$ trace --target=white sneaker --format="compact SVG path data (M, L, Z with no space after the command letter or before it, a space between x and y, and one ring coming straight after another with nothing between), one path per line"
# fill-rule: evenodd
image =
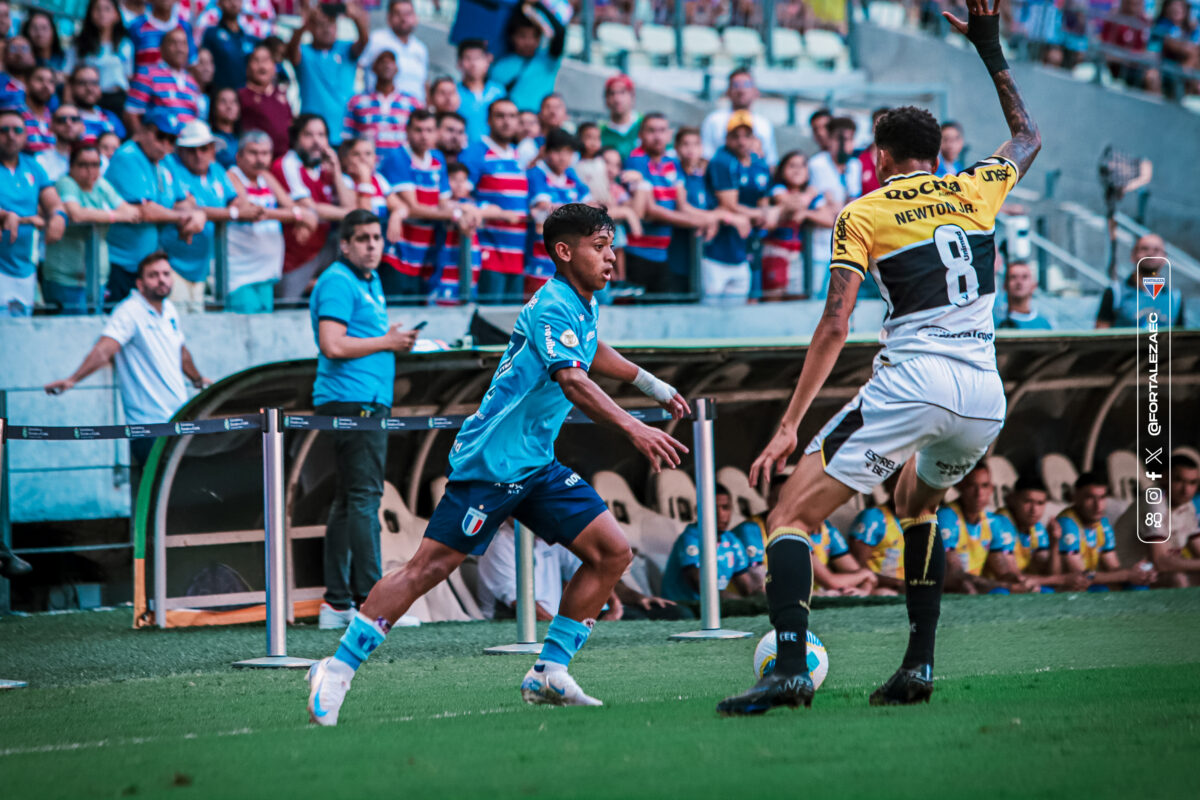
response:
M339 712L355 672L350 666L331 657L326 657L310 667L307 677L311 690L307 706L311 722L323 726L335 726L338 720Z
M340 630L346 628L353 619L356 612L354 607L343 611L334 608L328 604L323 602L320 607L319 613L318 624L319 629L324 630Z
M601 701L586 694L565 669L538 671L532 667L524 677L521 686L521 694L527 704L547 704L563 706L603 706Z

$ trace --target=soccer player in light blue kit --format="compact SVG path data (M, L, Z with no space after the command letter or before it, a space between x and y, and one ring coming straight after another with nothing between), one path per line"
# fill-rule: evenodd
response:
M611 280L616 259L612 246L614 223L603 209L572 202L556 209L544 223L543 237L558 272L522 309L505 353L477 412L465 422L450 453L449 484L427 527L425 537L410 562L379 580L343 635L337 652L310 668L309 718L319 725L334 726L354 673L413 602L448 577L469 554L482 554L499 526L511 515L549 542L562 544L583 562L564 590L558 613L550 624L541 655L520 684L525 702L561 705L601 705L600 701L585 694L567 672L568 664L587 639L596 617L632 559L630 548L607 505L580 476L554 459L554 440L573 405L595 422L618 429L650 462L654 471L677 466L688 449L669 435L626 414L591 378L589 373L634 384L679 419L691 410L674 388L635 365L598 340L596 293Z

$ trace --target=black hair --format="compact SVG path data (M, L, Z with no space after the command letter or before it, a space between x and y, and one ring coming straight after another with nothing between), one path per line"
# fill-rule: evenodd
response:
M315 120L320 121L326 128L326 136L328 136L328 125L323 116L311 112L301 114L296 117L288 128L289 146L293 148L295 147L300 134L309 123Z
M543 224L543 236L546 249L554 259L556 243L592 236L601 231L615 232L615 224L604 207L598 207L581 203L569 203L561 206L552 212Z
M1039 491L1048 494L1048 490L1044 482L1038 474L1032 470L1024 470L1014 483L1012 487L1012 492L1029 491Z
M692 126L685 126L678 129L674 138L675 147L678 147L683 138L690 135L701 136L699 129Z
M1182 453L1177 453L1170 458L1170 469L1173 470L1178 468L1187 469L1200 469L1200 465L1189 455Z
M548 152L566 149L575 150L579 150L579 143L575 136L566 131L561 128L555 128L547 132L545 139L544 149Z
M499 104L506 103L516 106L515 102L507 95L491 102L488 107L487 117L490 119L496 108Z
M732 498L733 496L732 492L725 486L718 482L715 486L714 496L726 496Z
M466 120L464 116L458 112L454 111L449 111L445 112L439 112L436 116L436 120L439 127L444 120L448 118L456 119L465 126L466 124Z
M741 75L749 77L753 80L753 76L751 70L746 67L737 67L729 73L727 80L728 84L732 84L735 78Z
M4 116L13 115L19 117L24 121L24 112L22 107L14 105L4 105L0 107L0 117Z
M425 108L419 108L412 111L406 123L406 127L410 127L417 123L433 119L436 124L437 115Z
M941 123L940 128L943 131L952 128L958 131L960 134L963 133L963 128L961 124L956 121L946 121Z
M31 50L34 46L29 34L29 29L34 18L39 17L45 17L51 27L52 37L50 46L52 58L62 58L65 54L53 15L42 9L32 8L27 10L27 15L21 30L21 35L28 39L31 45ZM39 66L47 66L41 62L41 58L35 53L35 57L39 62ZM120 8L118 3L118 18Z
M807 160L807 155L799 150L793 150L784 154L779 160L773 175L773 183L783 186L786 186L784 175L786 167L789 161L796 157L803 157ZM809 181L806 181L804 185L799 188L806 189L811 179L811 175Z
M100 44L100 31L92 21L91 15L98 0L89 0L80 31L74 41L74 47L80 62L84 56L99 54ZM120 5L118 0L111 0L117 11L116 19L112 29L112 43L115 51L123 39L129 38L120 11Z
M666 116L666 115L660 112L655 111L644 114L639 125L639 135L644 131L647 124L652 121L659 120L669 121Z
M1079 475L1074 483L1074 488L1077 490L1092 486L1102 486L1107 488L1108 484L1107 477L1098 471L1087 471Z
M489 53L489 47L485 40L478 38L468 38L460 42L457 47L457 59L461 60L466 52L472 50L482 50L485 54Z
M835 117L830 119L827 130L831 135L841 130L846 130L857 131L857 124L851 117L845 116Z
M460 162L453 162L447 166L447 176L461 172L469 175L470 171L466 165Z
M525 29L532 29L537 31L540 37L543 33L541 26L527 16L525 14L520 7L516 7L507 22L504 34L505 41L510 42L517 31Z
M136 278L140 280L144 277L145 270L150 266L161 261L166 261L170 264L169 256L166 251L160 249L152 252L142 258L139 262L136 269Z
M75 65L68 77L68 82L73 82L77 80L80 73L84 70L91 70L96 71L99 75L99 71L93 64L81 62Z
M927 111L913 106L902 106L889 111L876 122L874 132L875 143L882 150L887 150L896 162L914 160L936 162L941 146L941 130L935 117Z
M353 150L353 148L362 142L373 141L364 137L346 136L338 146L338 154L340 159L345 159Z
M69 158L69 166L74 166L79 156L86 152L93 151L99 154L99 149L97 140L84 140L73 144L71 150Z
M357 229L364 226L372 224L382 225L379 217L370 211L365 209L354 209L347 214L340 223L341 236L340 237L342 241L348 241L352 239Z
M891 110L891 108L886 106L878 107L871 112L871 118L873 123L878 120L879 117Z
M586 121L577 126L577 135L581 136L585 130L599 129L599 125L595 122L591 121Z
M810 126L818 119L824 117L832 117L833 115L831 111L827 108L822 107L813 112L809 117L808 122Z
M389 0L387 8L389 14L393 9L394 7L400 4L405 4L414 5L414 0Z
M544 97L539 104L539 112L544 109L547 102L552 99L557 99L565 103L565 99L561 93L557 92L551 92Z
M433 79L429 85L429 94L432 94L437 87L444 83L449 83L454 86L458 86L455 79L447 75L443 75Z

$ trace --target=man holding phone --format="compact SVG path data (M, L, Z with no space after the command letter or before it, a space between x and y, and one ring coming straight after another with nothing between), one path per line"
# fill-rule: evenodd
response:
M395 354L412 351L419 327L407 330L389 324L384 294L377 271L383 255L383 230L379 218L369 211L358 208L346 215L341 224L340 257L318 278L310 300L311 321L319 352L313 400L317 415L378 418L390 416L395 378ZM332 435L336 469L336 486L324 543L325 596L318 616L320 629L341 629L351 622L356 604L361 604L381 575L379 505L382 497L388 434L382 428L370 431L334 431Z

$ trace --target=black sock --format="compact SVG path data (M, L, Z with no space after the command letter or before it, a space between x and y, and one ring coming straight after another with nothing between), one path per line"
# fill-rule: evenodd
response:
M902 667L911 669L926 664L933 666L935 639L946 568L945 549L936 525L936 515L930 515L901 521L904 539L904 561L907 611L910 624L910 636Z
M777 635L777 656L774 672L783 675L794 675L807 672L806 640L813 579L810 548L807 533L799 529L780 527L771 532L765 549L767 569L766 588L770 618Z

